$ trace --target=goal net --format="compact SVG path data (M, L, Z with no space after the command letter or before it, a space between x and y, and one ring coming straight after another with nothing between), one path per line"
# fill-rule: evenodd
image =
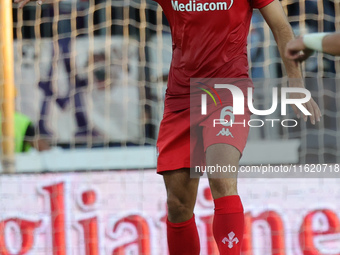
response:
M145 0L137 1L50 1L40 7L32 3L23 9L14 12L15 56L15 72L17 91L17 110L30 117L35 126L38 135L47 140L53 145L69 148L83 147L87 148L135 145L155 145L159 125L163 112L163 102L171 56L171 39L169 26L159 6L154 1ZM299 122L298 128L271 127L251 128L249 144L268 143L267 149L271 151L271 143L274 148L279 140L297 153L298 159L291 159L300 163L313 162L339 162L339 138L337 132L340 112L339 107L337 79L339 75L339 63L336 58L318 53L303 64L304 75L314 79L306 85L319 105L323 114L320 124L314 127L308 123ZM255 10L250 31L248 51L251 77L264 79L285 77L275 41L259 11ZM339 4L337 0L324 2L306 1L281 1L296 34L313 32L334 31L339 27ZM271 97L268 93L273 85L270 81L268 84L256 84L254 99L255 107L267 109L271 106ZM245 163L260 163L250 157L246 157ZM320 78L330 78L329 82L321 82Z
M155 174L156 160L156 141L163 112L164 96L171 58L171 44L170 27L160 7L152 0L62 0L47 0L41 7L32 2L22 9L14 8L14 64L16 92L16 110L29 118L34 126L33 150L17 155L17 175L0 175L0 254L68 255L72 254L167 255L166 226L166 195L162 178ZM245 232L241 255L276 254L282 255L301 254L340 254L338 213L340 209L337 193L339 189L338 179L290 179L240 178L238 187L245 207ZM300 124L292 129L283 126L251 128L247 146L241 162L244 166L264 164L281 164L330 163L334 174L339 172L340 152L339 120L340 110L339 58L317 53L302 65L307 87L324 115L317 127L297 119L291 110L286 118L294 119ZM273 36L258 10L254 10L248 43L249 71L255 85L254 104L255 109L269 109L272 105L270 92L273 87L286 82L286 75ZM282 0L282 5L296 34L315 32L340 31L340 0L322 1ZM218 253L212 232L213 202L207 179L203 178L200 183L195 210L202 254L214 255ZM37 153L39 140L47 142L52 150ZM114 170L110 171L89 171L85 170ZM272 117L281 118L276 112ZM261 120L261 116L252 117Z

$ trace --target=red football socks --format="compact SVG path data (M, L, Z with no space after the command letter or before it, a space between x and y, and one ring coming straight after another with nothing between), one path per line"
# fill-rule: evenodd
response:
M213 232L220 254L221 255L240 255L242 239L243 239L244 223L244 216L242 203L238 195L234 195L232 196L227 196L219 198L214 200L215 207L215 211L213 223Z
M195 221L195 217L193 214L193 217L185 222L177 223L172 223L167 220L167 233L169 252L170 255L200 255L200 245L198 233Z

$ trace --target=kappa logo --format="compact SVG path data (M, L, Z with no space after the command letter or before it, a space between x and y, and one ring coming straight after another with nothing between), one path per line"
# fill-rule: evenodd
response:
M232 134L228 128L222 128L222 129L216 136L222 135L223 136L232 136L230 137L234 138Z
M228 238L226 237L223 238L222 243L224 244L228 243L228 248L232 248L234 246L233 243L237 244L239 241L237 237L235 237L235 233L232 231L228 234Z

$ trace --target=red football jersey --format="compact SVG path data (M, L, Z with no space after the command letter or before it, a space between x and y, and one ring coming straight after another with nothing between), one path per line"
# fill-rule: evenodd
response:
M168 87L166 92L165 107L166 112L189 108L190 78L248 78L247 43L247 39L253 8L262 8L274 0L156 0L162 7L171 27L173 54L169 74Z

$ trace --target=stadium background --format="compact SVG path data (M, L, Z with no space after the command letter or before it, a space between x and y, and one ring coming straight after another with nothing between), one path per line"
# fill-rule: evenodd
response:
M17 92L16 109L30 117L40 137L49 140L52 150L39 153L35 151L16 155L16 174L0 176L0 254L120 254L166 254L165 215L165 193L161 177L155 174L156 157L155 144L162 114L164 93L171 56L171 43L169 26L159 7L152 1L62 1L48 2L40 7L32 3L21 10L13 8L14 34L14 69ZM243 254L340 254L340 192L338 179L308 178L314 176L307 174L302 178L240 178L239 185L246 212L246 227ZM337 58L317 53L303 65L304 76L310 78L305 84L319 105L324 116L316 127L299 121L299 128L289 129L280 126L251 129L248 145L241 161L242 165L327 163L335 167L340 160L339 112L339 62ZM340 1L281 1L296 34L340 30ZM285 76L275 42L259 12L255 9L249 37L250 74L252 78L278 79L278 84ZM210 228L212 219L213 206L206 179L202 179L195 213L202 244L202 254L217 254ZM272 82L258 82L256 86L254 103L257 108L268 109L271 105L270 89L276 84ZM289 117L294 118L291 111Z

